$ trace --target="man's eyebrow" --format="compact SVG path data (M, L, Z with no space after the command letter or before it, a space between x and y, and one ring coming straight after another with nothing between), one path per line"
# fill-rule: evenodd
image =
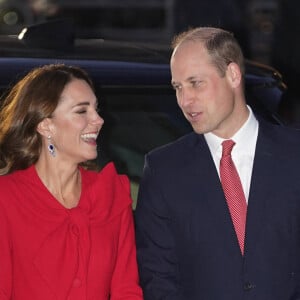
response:
M197 77L199 76L192 76L188 77L188 78L183 81L187 81L186 82L192 81L199 78ZM173 85L176 84L174 85L178 84L179 84L179 83L173 80L171 80L171 84Z
M197 77L199 76L191 76L189 77L188 77L186 81L192 81L199 78Z

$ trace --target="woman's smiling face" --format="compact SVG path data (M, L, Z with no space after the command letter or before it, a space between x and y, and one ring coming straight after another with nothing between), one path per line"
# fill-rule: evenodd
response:
M97 158L97 145L96 140L104 122L97 112L97 99L92 89L86 81L78 79L75 79L66 85L62 93L59 103L50 119L51 139L55 147L58 158L76 163L78 163Z

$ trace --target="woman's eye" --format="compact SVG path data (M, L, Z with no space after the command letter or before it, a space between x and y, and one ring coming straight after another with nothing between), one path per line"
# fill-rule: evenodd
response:
M83 114L86 113L86 110L81 110L76 112L79 114Z

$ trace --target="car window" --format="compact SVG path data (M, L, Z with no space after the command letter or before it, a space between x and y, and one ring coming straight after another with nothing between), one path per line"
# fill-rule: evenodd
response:
M130 178L132 186L132 195L135 202L139 180L143 171L144 159L145 154L155 148L173 141L183 135L191 131L191 127L184 117L177 104L175 94L171 86L150 87L123 87L119 88L103 87L100 86L95 88L99 98L99 112L105 121L104 125L99 137L99 151L98 160L100 165L104 165L111 160L115 163L117 170L121 173L127 174Z

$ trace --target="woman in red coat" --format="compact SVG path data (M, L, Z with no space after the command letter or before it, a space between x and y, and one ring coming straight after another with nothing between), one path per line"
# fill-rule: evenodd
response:
M92 83L86 73L78 68L62 65L48 65L32 71L15 85L6 99L0 113L0 252L0 300L108 300L138 300L143 299L138 279L134 231L129 184L127 177L118 175L112 162L99 172L88 169L89 162L97 157L96 140L104 120L97 114L97 102Z

